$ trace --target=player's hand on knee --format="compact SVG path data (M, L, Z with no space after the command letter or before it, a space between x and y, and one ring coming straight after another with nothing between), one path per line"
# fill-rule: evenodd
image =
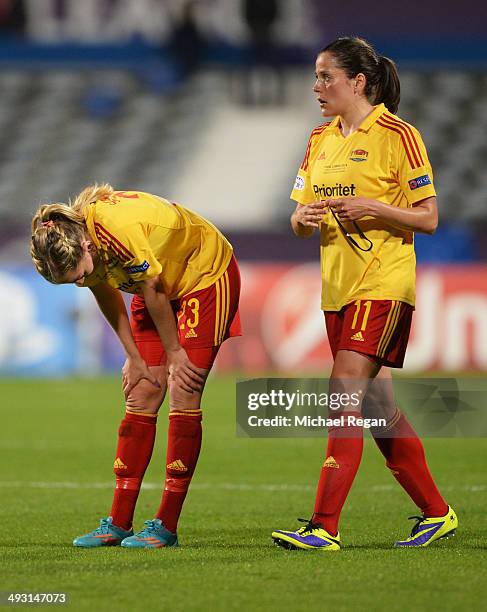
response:
M128 357L126 360L122 369L122 385L125 398L127 398L136 385L142 380L146 380L153 384L155 387L160 388L160 383L150 370L145 362L142 358Z
M202 391L206 378L207 371L194 365L189 359L185 350L181 347L174 351L167 351L167 363L169 379L179 385L185 391L189 393L198 392Z

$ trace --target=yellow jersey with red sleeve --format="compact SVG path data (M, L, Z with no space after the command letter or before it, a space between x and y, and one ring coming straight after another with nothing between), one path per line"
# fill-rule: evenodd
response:
M304 205L316 201L349 196L371 198L395 207L408 208L429 197L436 195L431 166L420 134L417 129L390 113L381 103L365 119L357 131L346 137L341 134L339 117L314 129L311 134L303 161L299 169L291 195L292 200ZM339 311L345 305L358 299L402 301L415 306L415 258L413 233L392 226L372 217L364 217L357 222L360 229L373 243L371 250L365 253L348 240L331 212L327 211L320 224L321 238L322 310ZM352 223L344 223L344 227L358 244L364 248L368 246Z
M137 293L137 283L160 275L168 299L177 299L188 293L209 287L225 273L232 256L232 247L222 234L209 222L189 209L157 196L137 191L116 192L114 196L89 205L84 209L85 219L89 233L99 252L100 260L93 273L85 279L85 286L92 286L102 281L128 293Z

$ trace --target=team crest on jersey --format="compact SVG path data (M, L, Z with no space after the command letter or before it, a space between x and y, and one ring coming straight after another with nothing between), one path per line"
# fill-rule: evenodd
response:
M129 274L135 274L139 273L144 272L150 267L150 265L146 259L142 264L134 266L125 267L124 270Z
M351 155L349 159L352 161L358 162L362 162L367 160L368 155L368 151L361 149L356 149L351 152Z
M428 174L426 174L411 180L408 183L411 190L414 190L421 187L432 184L430 178Z
M317 159L320 160L325 160L326 156L326 155L325 151L322 151L318 157Z
M305 183L303 178L299 175L296 178L294 186L294 189L302 191L303 190L304 190Z

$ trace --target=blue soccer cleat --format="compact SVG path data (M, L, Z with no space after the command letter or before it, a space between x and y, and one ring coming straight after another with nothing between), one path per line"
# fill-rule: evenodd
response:
M411 519L417 519L417 522L413 528L409 537L402 541L395 542L394 547L426 547L436 540L443 538L448 538L454 536L458 523L458 519L456 514L452 508L448 505L448 511L443 517L428 517L420 516L408 517Z
M130 537L125 538L120 546L130 548L150 548L173 547L178 546L178 542L177 535L167 530L160 519L153 519L144 522L145 528L141 531Z
M107 546L118 546L126 538L133 535L133 530L126 531L112 523L112 517L108 517L100 520L100 526L92 532L82 536L77 537L73 542L74 547L78 547L89 548Z
M335 536L330 535L320 524L315 524L304 519L297 519L307 524L296 531L283 531L279 530L272 532L272 538L276 544L287 549L303 549L312 550L339 551L341 547L339 533Z

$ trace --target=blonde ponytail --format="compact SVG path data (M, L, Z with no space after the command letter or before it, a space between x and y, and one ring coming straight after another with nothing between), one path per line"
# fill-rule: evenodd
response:
M116 196L113 187L107 183L99 185L96 183L87 187L78 195L76 197L73 202L70 200L70 205L73 210L79 213L87 206L100 200L108 200L113 201Z
M33 262L38 272L51 283L60 283L68 271L76 269L83 255L82 241L87 238L87 230L83 210L89 205L103 199L111 199L115 197L114 189L108 184L99 185L95 184L84 189L69 205L61 203L44 204L40 205L32 220L32 234L30 251Z

